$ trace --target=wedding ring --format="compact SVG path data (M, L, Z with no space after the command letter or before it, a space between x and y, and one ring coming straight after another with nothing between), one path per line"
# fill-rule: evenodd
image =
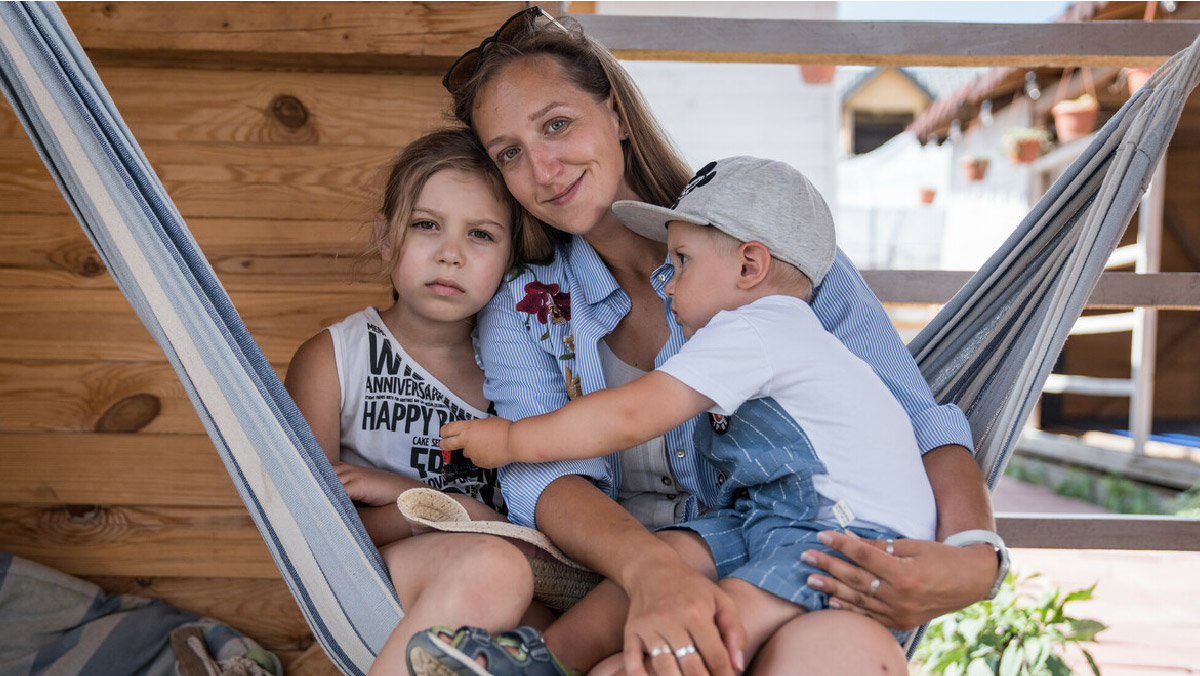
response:
M894 555L894 539L887 539L886 541L885 550L886 554L890 555Z
M875 577L871 582L867 591L867 596L874 596L881 584L881 578Z
M664 645L650 649L649 656L653 658L662 655L667 654L672 652L671 647Z
M674 651L674 654L677 659L680 659L688 655L696 654L697 650L694 644L688 644Z

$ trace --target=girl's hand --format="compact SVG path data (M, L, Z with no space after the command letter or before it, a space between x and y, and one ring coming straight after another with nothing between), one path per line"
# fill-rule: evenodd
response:
M461 450L476 466L484 468L494 468L516 460L509 451L509 430L513 423L499 416L467 421L454 421L441 426L441 448L445 451Z
M662 653L647 659L657 676L731 676L744 670L743 647L745 643L745 631L733 600L711 580L685 565L643 567L641 581L627 590L631 602L625 629L624 670L628 676L648 676L643 661L653 651ZM693 645L696 653L677 657L674 651Z
M871 617L888 627L901 630L912 629L944 614L958 610L983 599L994 582L998 564L994 549L986 545L963 547L948 546L937 542L907 539L893 540L893 554L887 554L888 540L865 540L851 533L827 531L819 535L822 542L848 557L857 566L822 552L808 550L803 555L806 562L829 573L831 577L810 575L809 586L831 594L830 607L851 610ZM877 577L880 582L872 594L871 585Z
M424 486L419 482L384 470L364 467L344 462L334 462L333 467L351 500L371 506L379 506L394 503L401 492L410 488Z

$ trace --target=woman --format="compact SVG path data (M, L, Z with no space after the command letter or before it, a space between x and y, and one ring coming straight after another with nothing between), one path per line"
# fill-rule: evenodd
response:
M444 82L452 94L455 116L475 130L517 201L561 236L555 258L544 265L530 266L504 286L480 316L481 353L487 377L485 392L501 416L515 419L555 409L573 397L650 370L678 350L684 338L665 305L663 289L671 274L664 245L633 235L609 209L615 200L634 199L670 206L692 175L659 129L627 74L607 51L531 8L515 17L454 65ZM626 648L628 670L641 670L641 652L653 653L657 672L729 674L738 664L736 618L721 590L689 568L649 530L695 514L725 478L695 456L691 444L693 421L648 444L602 460L507 467L502 474L512 521L544 530L566 553L612 580L593 594L628 594L632 609L623 635L610 637L612 652ZM820 555L813 563L831 574L810 583L829 592L832 607L850 610L813 627L804 615L779 630L755 662L755 672L780 673L800 660L819 673L857 672L870 652L858 647L879 642L859 615L871 615L885 625L902 630L984 598L998 571L996 551L988 545L953 547L931 542L867 542L833 532L831 544L862 567ZM912 417L939 509L939 539L964 530L993 528L987 493L968 447L972 439L960 410L937 406L878 302L840 251L832 271L817 292L813 307L824 326L876 370ZM553 626L545 637L566 664L591 664L604 655L571 655L569 637L555 637ZM587 598L570 612L586 612Z

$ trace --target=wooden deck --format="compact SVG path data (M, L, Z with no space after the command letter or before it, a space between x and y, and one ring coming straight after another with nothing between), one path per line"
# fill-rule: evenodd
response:
M1036 572L1042 575L1041 584L1076 589L1098 582L1092 601L1075 603L1066 609L1075 616L1096 619L1110 626L1098 636L1099 642L1090 648L1104 676L1180 676L1200 673L1200 561L1200 552L1016 549L1012 553L1014 569L1025 576ZM997 513L1108 513L1103 508L1078 500L1062 497L1043 487L1022 483L1003 477L993 496ZM1072 663L1077 673L1090 673L1082 660Z

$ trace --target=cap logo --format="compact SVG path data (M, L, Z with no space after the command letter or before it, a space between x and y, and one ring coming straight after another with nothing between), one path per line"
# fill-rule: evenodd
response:
M676 209L682 199L698 188L703 186L710 182L715 176L716 161L711 161L700 169L697 172L688 183L680 195L670 207L672 209Z

